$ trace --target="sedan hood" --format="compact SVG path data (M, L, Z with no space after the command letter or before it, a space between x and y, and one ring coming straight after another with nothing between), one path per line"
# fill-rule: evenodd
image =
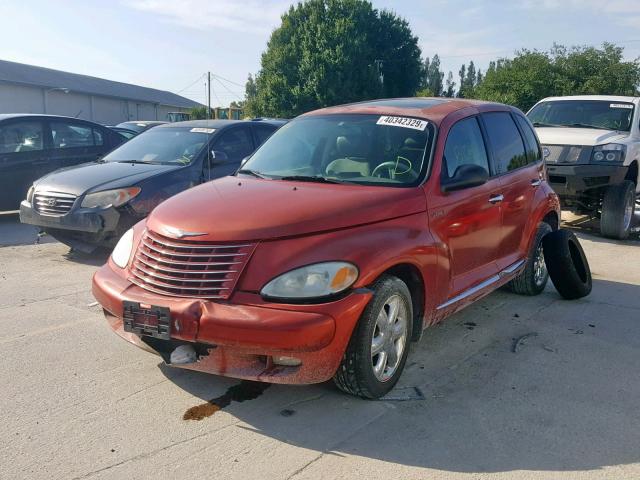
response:
M36 183L37 189L68 193L78 196L90 191L98 191L131 186L142 180L156 175L175 170L182 166L107 162L108 163L87 163L55 171L39 179Z
M536 131L542 145L577 145L592 146L615 142L626 138L629 134L616 131L609 131L600 129L582 128L556 127L536 127Z
M155 232L174 236L164 228L179 229L185 232L206 233L193 240L228 241L263 240L315 233L366 224L426 211L426 200L422 188L401 188L312 183L230 177L225 177L185 191L167 200L154 209L147 221L147 227Z

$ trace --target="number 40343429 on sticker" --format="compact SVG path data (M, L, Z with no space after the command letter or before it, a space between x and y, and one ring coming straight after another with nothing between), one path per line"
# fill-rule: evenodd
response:
M428 123L427 121L414 118L407 117L389 116L381 116L376 123L379 125L395 126L398 127L409 128L417 130L424 131Z

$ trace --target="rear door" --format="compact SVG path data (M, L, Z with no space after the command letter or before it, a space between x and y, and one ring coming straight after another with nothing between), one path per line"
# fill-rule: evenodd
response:
M36 117L16 120L9 120L0 124L0 211L17 210L21 202L26 196L27 191L34 181L52 170L49 164L45 148L46 140L44 122Z
M277 129L277 127L272 125L266 124L253 124L253 128L255 139L255 145L256 149L270 137Z
M78 121L71 119L50 119L49 126L51 131L52 143L50 154L51 162L58 168L64 168L83 163L94 161L100 158L104 153L110 149L109 140L103 132L89 123Z
M239 168L241 161L252 153L255 149L251 131L247 125L240 125L228 127L217 136L214 140L212 149L216 154L212 160L211 178L218 178L232 174Z
M536 138L525 119L518 120L519 116L508 112L489 112L482 115L492 152L493 164L501 185L502 203L502 230L500 236L497 264L501 270L526 257L529 237L529 217L536 189L541 183L542 166L540 151Z

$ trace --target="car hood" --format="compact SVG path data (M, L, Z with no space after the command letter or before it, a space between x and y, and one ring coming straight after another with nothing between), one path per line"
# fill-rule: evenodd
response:
M94 163L82 164L54 171L36 181L36 188L79 195L83 194L89 191L98 191L131 186L140 181L156 175L175 170L182 166L107 162L103 163Z
M600 129L582 128L556 127L536 127L536 131L542 145L582 145L591 146L604 144L619 141L628 137L629 133L622 133L618 131L609 131Z
M423 188L401 188L328 184L231 177L225 177L185 191L167 200L155 208L147 220L147 227L153 231L174 237L165 227L202 234L197 240L214 241L263 240L315 233L372 223L425 211L426 203Z

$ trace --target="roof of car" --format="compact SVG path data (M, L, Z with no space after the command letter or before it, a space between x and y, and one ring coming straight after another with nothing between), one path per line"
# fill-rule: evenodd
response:
M573 96L566 96L548 97L540 100L540 102L545 101L558 101L585 100L606 101L625 102L629 102L636 103L640 102L640 97L627 96L605 95L577 95Z
M58 119L68 119L82 121L92 123L97 123L87 120L73 117L57 115L38 114L22 113L10 113L6 114L0 114L0 121L9 119L25 117L42 117Z
M173 128L177 127L188 128L210 128L221 129L228 126L240 124L247 124L251 123L256 124L267 124L275 126L280 126L287 122L280 120L265 120L251 121L251 122L244 120L232 120L213 119L209 120L191 120L179 122L175 122L162 125L154 128Z
M170 122L162 121L155 121L143 120L139 121L135 120L136 121L132 120L131 121L127 121L119 123L118 125L134 124L149 125L157 125L169 123Z
M366 114L404 116L421 117L432 121L437 124L450 114L466 108L474 107L478 110L504 110L513 109L513 107L497 103L465 99L441 97L434 98L424 97L411 97L407 98L400 98L373 100L325 108L306 113L305 115L348 114Z

